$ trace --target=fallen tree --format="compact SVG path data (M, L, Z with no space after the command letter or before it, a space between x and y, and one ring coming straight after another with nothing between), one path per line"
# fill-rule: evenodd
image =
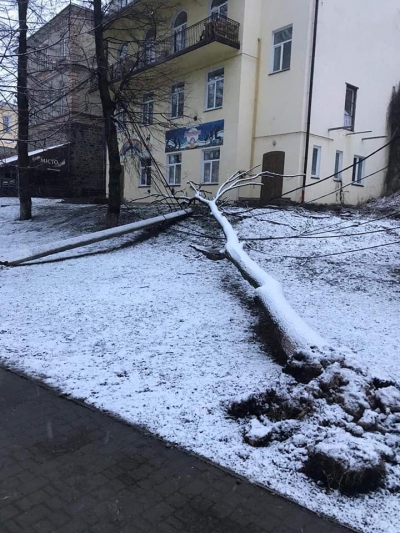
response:
M194 195L187 200L195 199L207 206L225 234L226 242L223 250L212 251L197 247L200 252L213 259L227 258L236 266L242 275L255 289L255 295L266 311L273 324L286 360L283 370L285 377L269 387L266 392L230 406L227 413L242 424L245 442L253 446L268 446L274 443L292 456L297 469L329 488L338 489L345 493L358 493L373 490L385 483L388 488L393 488L396 484L393 468L397 461L400 439L400 389L397 383L375 379L364 369L358 367L352 360L352 352L348 348L333 345L307 324L286 300L282 286L248 255L229 221L217 205L228 191L247 185L260 185L258 179L262 173L254 175L237 172L222 185L211 200L194 182L189 183Z
M191 209L184 209L137 222L77 237L53 243L45 247L18 253L13 257L11 257L7 260L0 261L0 265L9 266L17 266L27 262L81 247L113 238L119 237L137 231L153 227L162 223L181 219L191 214Z

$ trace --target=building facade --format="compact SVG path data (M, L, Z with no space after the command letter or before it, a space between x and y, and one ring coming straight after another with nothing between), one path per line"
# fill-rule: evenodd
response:
M17 113L14 105L3 102L0 102L0 163L2 159L15 154L16 152L16 144L18 133Z
M43 167L35 169L36 180L32 185L32 194L43 196L62 196L66 197L89 196L105 196L105 160L104 127L100 105L94 94L89 94L90 83L95 73L95 49L93 31L93 14L91 10L71 4L60 12L28 39L29 60L28 65L28 78L30 113L30 143L29 148L31 152L65 146L66 157L60 158L66 163L62 170L53 168L45 162L54 159L42 153Z
M399 81L400 14L396 1L345 0L183 0L168 11L164 6L162 23L134 29L131 14L140 2L118 1L113 4L113 15L118 21L118 38L109 53L114 73L130 73L132 86L139 87L142 78L152 72L152 77L144 86L142 96L134 99L132 116L141 117L141 130L124 118L124 133L120 137L121 159L124 169L124 197L129 200L145 199L169 190L175 193L187 189L188 179L200 184L211 193L235 171L257 167L272 174L262 178L263 187L251 186L231 191L230 200L261 200L262 204L281 198L299 202L303 195L306 202L357 205L382 194L388 155L387 148L386 113L393 88ZM151 84L164 90L160 99ZM129 31L135 31L135 39L128 37Z

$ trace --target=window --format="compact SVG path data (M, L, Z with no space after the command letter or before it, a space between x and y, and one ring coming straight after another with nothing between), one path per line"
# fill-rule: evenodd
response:
M12 123L12 119L10 115L3 115L2 119L3 121L3 133L11 133Z
M224 68L222 68L211 72L208 74L207 83L207 96L206 109L209 110L222 107L223 103L224 79Z
M172 186L181 184L181 172L182 154L176 154L168 155L168 184Z
M337 181L342 181L342 173L341 173L343 166L343 152L341 151L336 151L335 160L335 174L333 179Z
M153 124L154 106L154 97L153 93L146 93L143 95L142 114L142 123L145 125L149 125Z
M319 178L320 176L320 169L321 151L321 147L319 146L313 146L312 160L311 177L314 178Z
M228 8L228 0L213 0L211 4L211 16L214 17L218 17L227 18Z
M120 47L119 49L118 58L120 62L122 62L127 58L128 54L128 45L127 43L123 43Z
M65 86L63 80L58 81L58 89L53 91L54 97L54 114L59 115L64 114L66 111L66 97L65 93L66 91Z
M151 158L141 158L140 161L140 171L139 186L143 187L147 186L151 186L151 177L152 163Z
M172 86L171 93L171 118L176 118L183 117L184 113L184 90L185 86L184 82L176 84Z
M47 70L48 66L48 51L46 47L48 46L48 42L43 44L44 49L37 51L35 55L36 55L36 59L38 67L38 70L41 71Z
M289 27L273 32L273 58L272 71L273 73L282 71L290 69L291 58L292 42L293 27L289 25Z
M187 18L187 14L185 11L181 11L177 16L174 22L174 53L184 49L186 46L186 38Z
M215 149L213 150L209 150L203 151L203 184L217 184L219 179L220 155L220 149Z
M365 159L360 156L354 156L353 167L352 179L352 183L357 184L362 184L362 182L364 178L364 171Z
M145 38L145 63L148 64L154 63L156 59L155 36L156 38L155 30L156 29L152 28L147 31Z
M358 88L351 85L347 84L346 85L345 110L344 115L344 127L352 130L354 129L355 121L356 101Z
M60 42L60 54L61 58L65 58L67 55L68 51L68 47L67 38L62 38Z

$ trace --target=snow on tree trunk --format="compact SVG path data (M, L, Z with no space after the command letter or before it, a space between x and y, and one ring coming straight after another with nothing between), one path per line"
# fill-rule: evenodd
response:
M268 446L274 443L285 453L290 453L297 468L329 488L339 489L345 493L369 492L385 483L390 487L391 480L390 471L398 453L400 430L400 389L397 384L374 379L369 373L353 364L351 351L347 348L333 345L314 330L301 318L286 299L281 284L260 267L244 250L231 224L218 208L218 201L227 191L249 183L256 184L257 176L249 177L237 173L220 187L214 199L209 201L193 183L189 184L195 192L195 198L207 206L225 234L226 242L224 250L227 258L236 266L242 275L255 289L256 294L274 324L287 359L283 369L286 376L267 388L266 392L234 404L228 410L229 415L240 422L243 427L245 441L252 446Z

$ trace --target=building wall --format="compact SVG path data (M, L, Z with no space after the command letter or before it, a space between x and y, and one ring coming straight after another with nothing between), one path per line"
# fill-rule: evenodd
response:
M388 142L386 127L386 114L393 87L398 83L400 70L399 41L400 10L395 0L384 0L378 3L373 0L322 0L319 18L312 123L312 132L315 136L311 139L310 156L313 144L321 145L321 176L328 176L333 173L336 150L344 151L344 167L353 164L354 155L365 157ZM359 204L382 194L385 171L365 179L362 186L351 184L352 173L351 169L342 173L344 204ZM343 124L346 83L358 87L354 134L346 130L328 131ZM365 176L374 173L387 165L388 150L384 150L365 162ZM311 200L334 190L339 186L332 178L312 188L307 191L306 199ZM338 202L334 194L323 199L328 203Z
M174 79L186 82L186 119L167 126L168 130L179 126L225 119L225 137L221 152L220 183L236 171L262 164L263 154L277 150L285 152L285 174L289 176L283 180L283 198L300 201L305 148L315 0L230 0L228 16L240 23L240 52L221 45L212 44L168 63L170 82ZM322 180L334 172L336 151L343 151L343 168L352 165L355 155L365 157L386 143L386 112L393 86L398 82L400 56L398 52L398 31L400 16L395 0L384 0L378 4L375 0L320 0L317 45L306 195L307 202L359 204L382 193L384 169L387 163L387 149L365 162L364 174L377 173L358 184L352 184L352 171L342 172L342 183L331 178ZM293 24L291 65L289 70L271 74L273 32ZM221 65L225 68L224 103L222 109L209 112L204 110L206 72ZM138 189L138 160L130 155L123 159L125 170L125 197L132 200L156 192L153 188ZM344 125L344 110L346 83L359 87L354 134L346 129L329 131ZM201 179L202 149L182 152L182 175L195 181ZM190 2L186 0L180 6L188 12L188 27L209 16L210 1ZM164 149L164 131L148 131L160 170L165 174L166 156ZM261 195L258 187L251 186L232 193L230 199L257 199ZM313 145L321 147L320 180L311 178ZM170 26L162 31L172 32L172 21L179 9L170 12ZM159 112L167 113L166 102ZM208 185L207 189L213 192L217 187Z
M251 154L253 107L251 103L255 92L255 80L254 76L256 61L249 54L257 50L257 37L247 40L248 55L220 43L213 43L179 58L179 61L170 61L159 68L159 75L166 82L163 101L156 102L155 116L168 115L170 105L168 97L173 82L185 81L185 117L166 123L166 129L174 129L183 126L194 126L223 119L225 123L225 132L224 143L221 147L220 183L231 175L245 160L245 166L249 167ZM128 200L141 198L158 192L159 183L154 180L151 187L139 187L139 159L130 152L121 160L124 167L124 195ZM224 66L224 99L222 108L209 111L205 109L206 81L208 72ZM201 182L203 149L182 151L182 189L186 188L187 180ZM151 128L142 128L144 137L150 136L153 156L156 160L162 175L166 175L167 154L165 152L165 129L155 126ZM210 1L192 2L181 2L181 8L187 10L189 27L209 16ZM238 0L230 0L228 16L234 20L245 20L245 3ZM241 36L245 30L250 36L252 23L259 18L254 8L246 24L241 27ZM145 85L139 76L132 79L135 91L141 86L151 88L151 82L158 84L160 79L156 76ZM171 36L173 21L180 8L170 11L170 25L162 31ZM216 191L217 185L207 185L207 190ZM237 199L238 194L235 190L230 199ZM120 134L121 145L127 134ZM128 49L130 54L135 52L133 45ZM250 101L248 95L249 89L252 95ZM243 100L244 106L237 105Z
M32 150L64 144L69 144L69 170L68 181L64 181L58 189L58 194L65 197L91 197L98 196L105 197L105 152L103 148L105 143L103 124L101 120L95 121L91 115L82 115L77 120L66 122L63 126L44 124L36 127L33 135L37 136L37 143L32 135L29 149ZM50 140L43 145L43 139L47 134Z
M93 26L93 16L91 11L77 6L72 6L64 9L28 39L28 46L35 51L30 57L28 64L28 82L31 98L32 124L46 122L54 118L67 120L71 114L84 112L99 115L101 110L97 104L97 100L93 102L89 90L90 83L88 79L93 71L95 54L94 37L90 31ZM57 104L48 106L51 102L63 95L64 105L61 112L56 109ZM39 63L38 58L41 53L47 54L47 67ZM52 95L50 91L51 84L54 90L59 88L61 81L64 86L64 91L60 91Z
M0 158L6 157L15 154L16 146L16 142L18 135L18 123L17 114L14 107L7 104L0 104ZM10 117L11 122L10 131L5 131L3 124L3 117L5 116Z
M40 68L37 53L31 54L28 67L29 71L28 83L30 90L31 117L30 134L30 150L39 149L66 143L70 144L70 168L69 181L60 187L63 196L96 196L105 194L105 153L104 128L98 96L90 92L90 75L94 73L95 54L94 37L91 31L93 27L93 16L91 11L73 5L63 10L35 33L28 42L31 49L38 51L45 49L48 56L47 68ZM64 91L55 94L50 92L50 86L57 88L62 80L64 85ZM64 95L64 104L61 110L53 101ZM63 42L64 51L60 48Z

